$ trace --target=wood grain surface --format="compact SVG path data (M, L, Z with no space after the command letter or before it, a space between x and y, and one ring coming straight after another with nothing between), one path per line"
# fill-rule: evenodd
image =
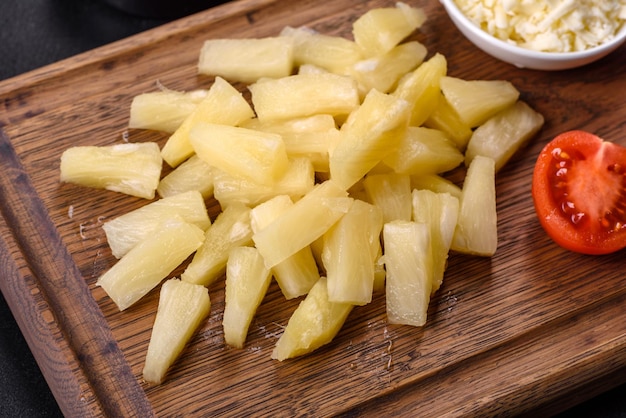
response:
M446 56L450 75L470 79L508 79L521 91L521 98L546 117L545 127L497 176L499 249L491 259L452 254L443 286L431 301L428 323L422 328L386 324L384 296L378 294L370 305L354 309L335 341L307 357L281 362L270 360L271 350L298 301L285 302L277 286L273 283L251 326L245 349L226 348L221 327L224 298L223 280L210 287L213 310L160 387L143 383L141 372L157 304L156 290L122 313L95 283L98 277L115 263L101 227L103 222L145 204L145 200L101 190L93 190L59 182L59 157L68 146L115 144L124 140L165 142L167 137L160 133L127 129L130 102L136 94L157 90L157 82L171 89L188 90L210 86L212 79L195 73L201 44L208 38L272 36L286 26L306 25L325 33L350 37L351 22L370 8L395 4L387 0L289 1L245 0L229 3L0 83L0 286L65 416L280 416L379 415L383 410L411 416L473 416L516 415L538 411L554 413L573 404L572 394L583 390L588 397L626 380L626 281L624 251L605 256L586 256L567 252L550 241L535 218L530 191L532 170L538 153L548 140L566 129L584 129L626 146L626 45L597 63L569 71L544 72L514 68L483 54L460 35L436 0L406 0L408 4L425 8L429 21L412 37L427 46L430 55L439 52ZM217 203L208 201L211 216L217 215Z

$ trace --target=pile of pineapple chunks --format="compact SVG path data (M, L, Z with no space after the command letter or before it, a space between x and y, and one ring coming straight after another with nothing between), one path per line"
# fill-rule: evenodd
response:
M164 89L135 96L130 109L129 128L158 130L172 134L161 150L156 143L127 143L105 147L76 147L66 150L61 159L61 181L102 188L153 200L145 206L106 222L103 227L113 255L120 260L97 281L122 311L163 282L143 374L145 381L159 384L210 310L209 286L225 275L224 340L229 346L243 348L252 319L274 277L286 299L303 298L277 342L271 357L278 360L304 355L333 340L354 306L367 305L375 292L385 292L388 323L424 326L430 297L441 287L449 251L491 257L497 248L495 172L542 127L543 117L519 99L519 93L510 82L499 80L465 80L448 76L446 58L437 52L427 59L427 50L421 43L406 39L427 20L422 10L399 2L393 7L371 9L353 23L353 40L288 26L276 38L207 40L202 48L198 65L199 73L215 78L209 89L183 92ZM462 187L445 178L444 174L467 167ZM223 211L211 222L205 202L214 197ZM180 278L166 278L191 256ZM162 179L163 160L173 169ZM242 85L248 88L250 99L244 98Z

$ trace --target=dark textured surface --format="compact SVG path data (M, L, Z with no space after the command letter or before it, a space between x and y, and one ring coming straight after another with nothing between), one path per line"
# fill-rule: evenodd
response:
M167 19L152 19L126 14L98 0L2 0L0 10L0 81L22 73L165 23ZM61 414L3 297L0 294L0 417L57 417ZM597 397L559 416L562 417L588 416L593 417L626 417L626 386L622 386Z

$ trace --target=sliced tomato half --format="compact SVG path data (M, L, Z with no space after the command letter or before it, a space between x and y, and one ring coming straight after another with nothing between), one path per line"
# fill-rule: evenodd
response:
M535 209L540 222L547 234L559 245L569 250L586 254L608 254L626 247L626 148L603 140L597 136L583 131L570 131L559 135L544 147L539 156L533 173L532 192Z

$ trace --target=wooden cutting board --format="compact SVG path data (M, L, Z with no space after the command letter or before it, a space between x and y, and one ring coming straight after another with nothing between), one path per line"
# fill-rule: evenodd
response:
M165 134L126 129L132 96L157 89L157 82L171 89L186 90L210 86L211 79L195 74L201 43L208 38L274 36L286 25L306 25L328 34L351 37L351 23L369 8L394 5L392 0L363 0L310 1L245 0L221 6L0 83L0 210L0 286L62 410L68 416L166 416L267 415L278 416L379 415L383 411L414 416L504 415L525 413L538 408L553 413L577 401L570 395L584 390L583 398L626 381L626 281L624 251L608 256L584 256L565 251L550 241L536 220L529 191L534 160L545 143L561 131L582 128L626 146L626 46L595 64L569 71L547 72L519 69L497 61L475 48L455 29L437 0L406 1L427 11L428 21L413 38L447 57L450 75L468 79L509 79L521 92L521 97L547 118L543 129L497 176L499 249L492 259L452 254L443 286L431 301L428 323L422 328L386 324L384 296L378 294L369 306L356 308L335 340L310 356L283 362L270 360L271 350L298 301L285 302L273 283L253 323L244 350L225 347L220 321L224 303L222 280L210 288L212 312L161 386L151 387L140 378L159 293L155 291L121 314L95 282L114 262L101 227L104 221L147 203L139 198L59 183L59 157L66 148L77 145L107 145L128 140L166 142ZM211 216L217 213L215 202L209 202Z

